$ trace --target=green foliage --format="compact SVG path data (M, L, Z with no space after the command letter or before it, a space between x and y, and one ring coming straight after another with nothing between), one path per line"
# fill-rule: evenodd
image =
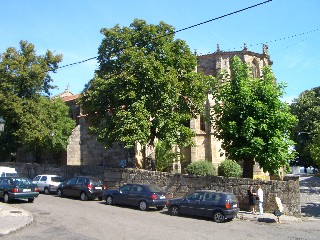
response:
M87 115L87 119L91 125L91 129L108 148L115 142L122 142L126 148L132 148L138 140L142 145L148 144L153 146L155 138L166 142L171 146L178 144L182 146L187 146L193 143L192 138L194 134L186 124L197 113L202 113L207 91L211 85L212 79L201 74L194 72L196 65L196 58L183 40L174 39L174 35L168 34L174 32L174 28L162 22L157 25L148 24L144 21L135 19L131 26L121 28L117 25L110 29L101 29L104 38L99 48L99 67L94 78L88 84L82 93L81 104Z
M55 135L53 139L54 150L58 151L66 148L67 144L67 140L75 123L69 118L68 107L60 100L51 100L42 94L47 93L54 87L50 84L52 80L49 74L50 71L55 71L62 57L59 55L55 56L48 50L44 56L37 56L33 45L21 40L20 45L20 52L13 48L8 48L6 52L0 55L0 115L5 121L4 131L0 136L0 156L4 159L16 152L19 147L24 146L28 148L38 155L41 154L48 154L51 147L50 131L54 131Z
M216 83L216 87L212 93L215 103L212 109L212 120L215 131L215 136L219 139L223 141L223 147L229 155L228 157L237 161L244 160L244 176L252 177L253 160L257 161L264 170L272 174L276 173L280 167L288 166L288 161L294 158L294 152L289 150L295 144L290 139L290 132L292 127L296 122L296 118L289 112L289 108L287 104L283 103L280 99L283 94L284 84L276 82L273 74L269 65L263 68L261 79L253 78L249 66L242 62L239 57L235 57L230 61L231 76L225 73L221 75L221 77Z
M215 167L212 163L207 161L202 160L200 161L194 162L190 164L186 167L186 172L191 175L210 176L215 176L217 175L217 171Z
M291 112L298 118L298 122L295 127L292 131L292 138L296 143L295 148L298 153L298 155L293 164L303 166L310 167L308 166L320 167L319 156L318 152L319 146L320 124L320 87L317 87L310 90L307 90L301 93L297 99L294 99L293 103L290 106Z
M232 177L241 177L242 175L242 171L243 171L241 166L235 161L233 160L227 159L222 162L221 163L218 168L218 174L219 176Z
M156 167L157 171L167 171L172 165L172 164L176 159L181 157L179 154L173 151L171 145L166 143L162 141L158 141L158 142L156 145Z

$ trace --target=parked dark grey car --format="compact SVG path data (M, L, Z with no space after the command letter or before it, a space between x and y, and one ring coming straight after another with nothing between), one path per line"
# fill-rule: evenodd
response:
M158 210L162 210L166 205L169 197L166 192L162 191L159 187L155 185L139 184L125 184L125 185L115 190L109 190L105 191L104 196L107 205L115 204L119 204L131 206L139 207L139 209L143 211L148 210L148 208L153 207L157 208Z
M234 219L237 215L240 209L239 208L238 201L235 195L231 193L223 192L217 192L210 190L200 190L192 193L182 198L173 199L169 200L168 207L170 214L175 216L181 214L195 215L197 216L212 217L214 221L220 223L225 221Z
M100 200L104 199L103 198L103 191L106 190L106 186L103 184L101 180L95 177L80 176L71 179L66 182L59 185L57 191L58 196L63 197L63 196L70 197L80 197L81 201L92 200L96 198Z

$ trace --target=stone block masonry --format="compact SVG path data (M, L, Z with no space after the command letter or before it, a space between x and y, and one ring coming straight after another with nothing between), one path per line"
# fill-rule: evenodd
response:
M0 164L3 166L14 167L21 177L28 177L32 179L39 174L56 174L68 179L72 177L83 175L99 177L106 183L109 189L114 189L126 183L142 183L155 184L161 187L172 195L172 197L180 197L191 191L199 189L208 189L220 191L232 192L237 196L241 210L249 210L247 191L250 185L255 187L260 184L264 192L264 208L266 212L272 212L276 209L275 196L280 197L285 208L284 213L290 216L301 217L300 189L299 188L299 176L285 176L283 181L277 180L266 181L260 180L256 180L244 178L229 178L218 176L203 177L199 176L194 176L183 174L176 174L136 169L106 168L102 166L65 166L42 164L33 164L7 162Z

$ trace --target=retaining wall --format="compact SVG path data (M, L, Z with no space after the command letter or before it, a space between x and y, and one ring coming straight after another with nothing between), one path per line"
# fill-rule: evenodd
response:
M166 173L136 169L106 168L102 166L58 166L60 165L17 163L8 162L6 163L0 163L1 166L15 167L20 176L32 178L39 174L55 174L60 175L66 179L77 176L83 175L92 176L96 176L105 181L109 189L117 188L125 183L149 183L156 184L172 194L173 197L180 197L193 190L198 189L209 189L219 191L225 191L234 193L238 197L240 208L245 211L249 208L248 203L247 191L250 185L256 186L260 184L264 192L264 208L266 212L272 212L276 209L275 196L280 197L285 208L284 210L285 214L298 217L301 217L300 191L299 186L299 176L286 176L282 181L276 180L266 181L243 178L229 178L218 176L206 177L194 176L183 174L176 174Z

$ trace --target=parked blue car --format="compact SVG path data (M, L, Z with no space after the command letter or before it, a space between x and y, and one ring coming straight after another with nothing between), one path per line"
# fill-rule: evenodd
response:
M192 193L182 198L173 199L169 200L168 207L170 214L174 216L181 214L200 216L213 218L214 221L220 223L225 221L234 219L237 215L240 209L239 208L238 200L234 194L225 192L217 192L210 190L200 190Z
M108 190L104 192L104 197L106 204L110 205L115 204L131 206L138 207L142 211L148 210L149 208L153 207L158 210L162 210L166 205L169 197L166 192L162 191L159 187L155 185L141 184L125 184L125 185L115 190Z

